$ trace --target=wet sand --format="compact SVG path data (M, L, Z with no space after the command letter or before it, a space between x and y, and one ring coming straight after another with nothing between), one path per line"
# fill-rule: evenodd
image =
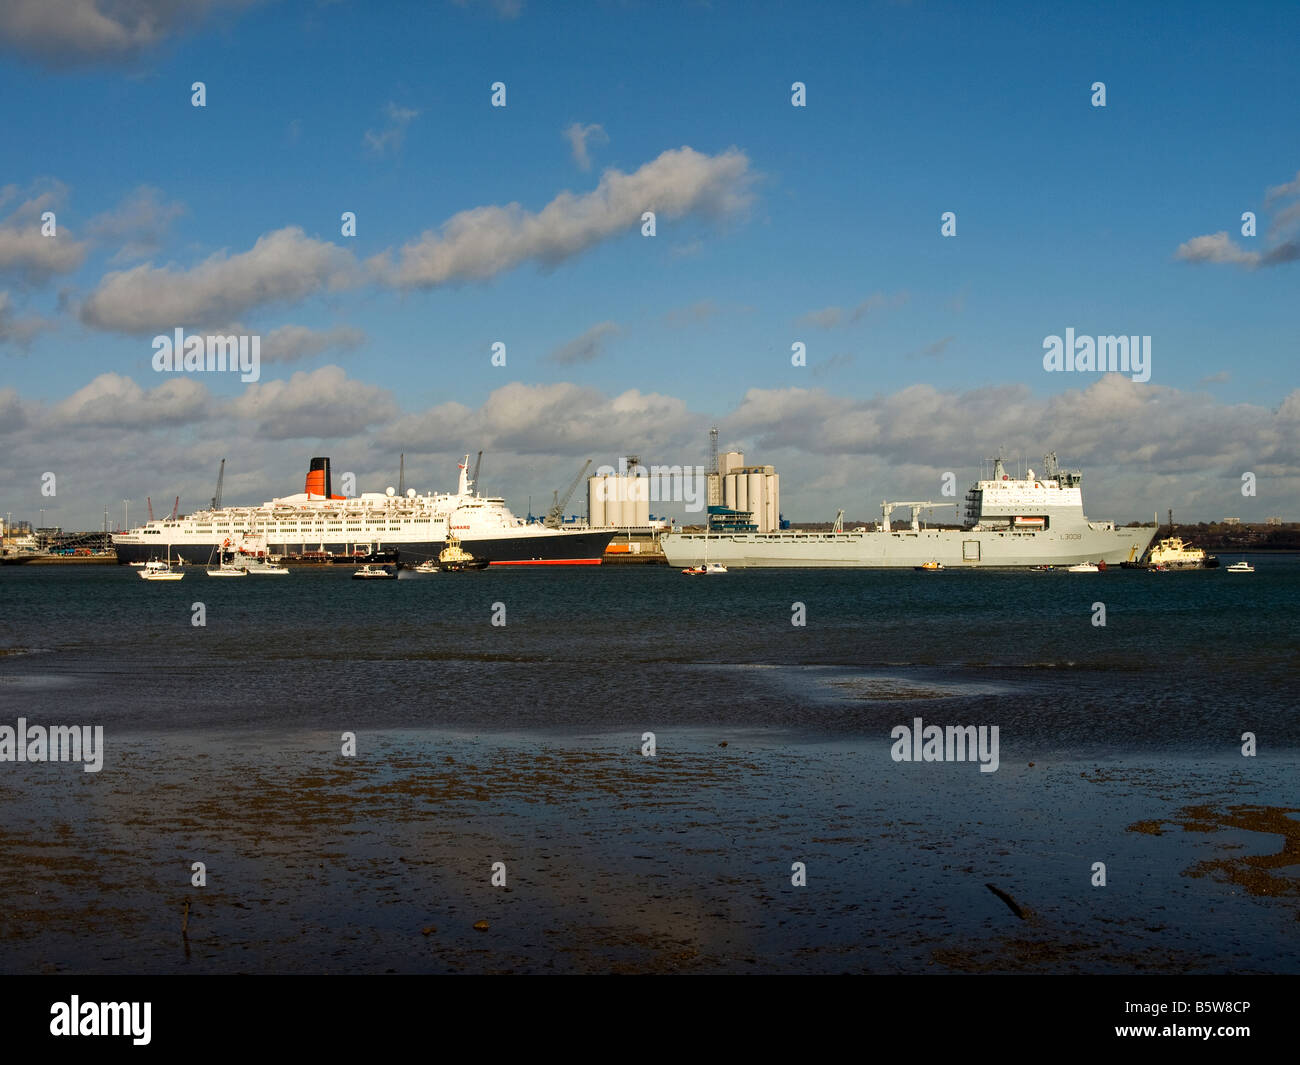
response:
M7 764L0 780L0 955L3 972L1298 972L1300 963L1291 947L1300 917L1300 856L1290 757L1203 760L1150 755L1118 760L1016 762L1005 752L998 773L981 774L976 763L894 763L887 742L832 739L771 730L660 730L654 759L640 755L641 734L574 732L487 734L406 729L358 733L358 754L343 758L338 733L294 731L111 736L109 759L98 775L69 764ZM806 863L807 887L791 886L791 863ZM1092 887L1092 863L1106 862L1107 887ZM206 863L207 886L191 886L194 861ZM505 862L506 887L491 885L493 862ZM1020 918L987 884L1010 896L1025 913Z

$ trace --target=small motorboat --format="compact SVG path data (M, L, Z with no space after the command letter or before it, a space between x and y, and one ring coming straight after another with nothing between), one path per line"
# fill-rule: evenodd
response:
M1089 562L1084 562L1067 567L1067 572L1079 573L1088 572L1100 572L1099 565Z
M398 576L397 566L383 566L366 564L352 574L352 579L369 580L396 580Z
M242 564L249 575L289 575L289 569L276 561L264 557L254 556L242 559Z
M415 572L423 574L431 574L439 572L439 565L431 559L425 561L414 567Z
M155 559L146 563L143 569L139 571L138 576L143 579L153 581L178 581L184 578L184 572L171 567L170 553L166 562Z
M913 568L917 571L940 571L944 569L943 564L937 560L932 559L920 565Z
M1235 573L1251 573L1255 572L1255 568L1248 562L1243 560L1226 567L1226 572Z
M699 566L686 568L681 571L683 575L718 575L728 573L727 568L722 563L714 562L706 562Z

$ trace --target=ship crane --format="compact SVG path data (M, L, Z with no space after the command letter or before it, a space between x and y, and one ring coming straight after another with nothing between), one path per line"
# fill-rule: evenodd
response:
M589 458L561 497L558 492L554 494L554 501L544 520L544 525L553 528L559 528L562 523L563 512L593 460Z
M910 507L912 512L911 521L911 531L919 531L919 515L922 510L939 507L957 506L957 502L907 501L898 502L882 502L882 531L887 532L891 531L890 517L894 509L901 507Z

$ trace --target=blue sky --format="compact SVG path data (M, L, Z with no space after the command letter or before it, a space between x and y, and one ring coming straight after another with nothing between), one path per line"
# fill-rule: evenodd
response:
M1294 60L1300 12L1287 5L1040 5L870 4L209 3L170 14L160 0L122 11L110 0L17 0L0 20L5 162L0 184L0 364L1 510L35 511L41 471L69 467L59 521L90 526L116 497L206 499L218 457L231 455L228 483L252 501L295 490L311 454L331 454L370 488L403 450L422 487L446 487L451 456L485 447L485 468L516 508L568 481L582 458L611 463L628 450L662 463L703 461L708 424L754 460L777 463L790 516L813 521L842 506L865 518L883 494L912 498L944 470L969 473L997 446L1034 461L1049 447L1085 468L1088 511L1125 520L1149 514L1152 491L1187 518L1300 516L1296 317L1300 261L1287 257L1300 217L1300 67ZM171 388L150 366L154 334L234 325L263 336L295 326L296 357L266 358L257 384L202 374ZM1152 336L1150 382L1043 371L1043 338L1065 332ZM589 235L571 236L607 173L685 206L646 239L620 200ZM451 269L402 275L402 247L447 245L446 222L464 226ZM513 204L533 216L564 195L551 216L501 223L524 251L493 257L501 230L471 212ZM43 207L56 210L63 259L23 241ZM564 131L589 126L587 170ZM1258 473L1260 497L1243 499L1235 488L1243 470ZM686 147L702 175L693 190L676 154ZM1258 236L1240 235L1242 211L1258 213ZM357 237L340 235L341 212L357 212ZM957 236L940 236L941 212L957 212ZM791 107L791 82L807 83L807 107ZM491 366L489 344L507 343L507 367ZM791 342L807 344L808 366L790 365ZM507 107L490 107L492 82L506 83ZM190 106L192 82L206 83L207 107ZM277 254L257 243L294 227ZM1091 106L1093 82L1106 83L1106 107Z

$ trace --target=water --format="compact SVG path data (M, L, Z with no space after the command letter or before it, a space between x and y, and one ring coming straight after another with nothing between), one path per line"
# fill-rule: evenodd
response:
M347 569L295 569L290 576L215 581L193 567L181 583L148 583L121 567L0 568L0 723L103 724L108 752L100 774L61 764L0 762L0 891L13 900L0 965L4 971L387 971L1018 971L1297 971L1281 944L1300 913L1291 831L1300 725L1294 711L1300 626L1300 558L1256 556L1257 573L741 571L703 580L648 566L496 571L353 583ZM892 761L889 730L920 717L928 724L998 725L1001 767ZM995 880L1037 914L1021 923L982 885ZM214 871L206 888L189 883L192 859ZM1092 887L1092 862L1107 861L1112 882ZM507 861L509 885L489 884L493 860ZM789 883L794 860L808 864L809 887ZM177 935L184 898L195 907L187 937ZM1256 734L1259 756L1241 757L1242 733ZM357 734L357 756L340 755L343 732ZM659 745L654 759L640 754L646 731Z

